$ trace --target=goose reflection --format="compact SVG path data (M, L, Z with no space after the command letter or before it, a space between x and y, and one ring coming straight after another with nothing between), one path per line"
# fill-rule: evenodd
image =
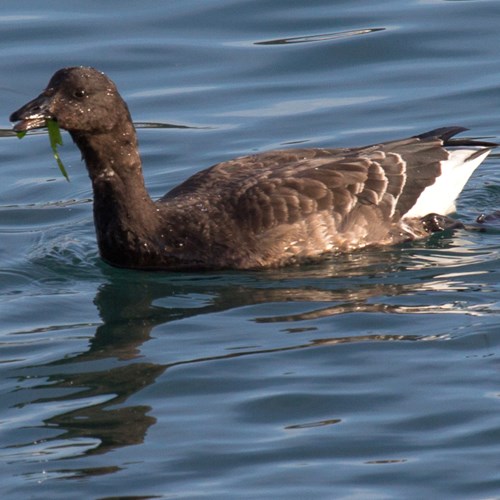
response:
M444 271L438 266L429 266L429 255L421 251L423 265L420 272L403 273L410 264L415 265L413 252L381 251L352 254L332 263L297 269L244 274L240 273L185 275L161 275L142 273L130 273L109 269L94 301L102 320L86 351L46 365L50 372L47 384L36 388L49 390L52 395L34 402L60 403L59 407L74 408L45 419L45 426L64 432L46 442L79 443L76 453L85 455L102 454L118 448L142 443L149 428L156 423L153 406L131 403L132 396L150 386L169 369L176 366L284 351L315 348L347 343L403 340L416 341L434 338L425 333L418 335L370 333L368 326L365 334L351 334L336 323L335 317L361 313L404 314L408 313L451 312L448 303L407 306L401 298L432 290L452 290L463 285L460 279L434 279ZM146 361L141 352L155 330L155 336L173 333L179 320L235 310L244 306L293 304L294 313L253 316L253 324L275 323L279 331L289 334L286 345L273 344L228 350L222 346L222 352L209 356L192 356L189 352L172 354L169 363ZM330 337L321 336L316 332L315 319L332 318ZM114 468L99 470L72 470L73 477L114 472ZM60 396L52 396L59 391Z

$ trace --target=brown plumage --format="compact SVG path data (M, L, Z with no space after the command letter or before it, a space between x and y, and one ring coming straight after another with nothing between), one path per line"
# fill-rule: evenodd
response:
M454 135L466 129L458 127L445 128L407 139L359 148L343 149L293 149L256 154L221 163L196 174L154 203L145 189L135 132L127 106L108 77L92 68L76 67L58 70L42 94L11 115L15 130L26 130L44 126L46 119L54 119L69 132L81 151L91 179L94 193L94 217L99 248L103 259L113 265L127 268L177 270L186 269L246 269L284 265L320 257L328 253L351 250L373 244L391 244L426 236L429 230L439 229L419 212L423 192L437 183L444 171L465 165L466 175L461 169L462 185L449 201L450 206L471 173L495 145L479 141L451 139ZM460 149L459 162L449 148Z

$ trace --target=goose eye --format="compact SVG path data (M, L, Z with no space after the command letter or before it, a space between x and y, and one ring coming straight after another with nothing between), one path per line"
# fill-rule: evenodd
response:
M80 99L84 97L86 93L85 92L83 89L78 89L74 91L73 94L74 97Z

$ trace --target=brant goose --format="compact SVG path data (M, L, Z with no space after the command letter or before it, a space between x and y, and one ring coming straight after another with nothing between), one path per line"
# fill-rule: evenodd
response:
M151 199L145 187L135 130L128 108L114 84L105 74L89 67L70 67L57 71L42 94L12 114L10 118L16 131L24 131L45 126L47 119L56 120L61 128L67 130L82 153L92 184L94 196L94 218L100 255L111 265L127 268L166 270L221 269L250 269L281 266L372 245L388 245L425 237L430 233L450 227L453 221L445 216L454 210L454 203L470 176L497 144L452 137L467 129L460 127L441 128L414 137L363 147L327 149L293 149L265 152L220 163L194 175L155 202Z

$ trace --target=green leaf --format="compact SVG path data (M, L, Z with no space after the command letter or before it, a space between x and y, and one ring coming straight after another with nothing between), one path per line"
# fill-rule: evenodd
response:
M52 150L58 166L62 174L66 179L69 183L69 177L60 157L58 151L58 146L63 144L62 138L59 127L58 123L54 120L48 119L46 123L48 130L50 145Z
M62 146L63 144L62 138L59 126L56 120L46 119L46 125L48 130L49 138L50 145L53 152L54 157L61 172L65 179L69 182L69 177L64 165L59 155L58 146ZM20 131L15 133L20 140L26 135L27 131Z

